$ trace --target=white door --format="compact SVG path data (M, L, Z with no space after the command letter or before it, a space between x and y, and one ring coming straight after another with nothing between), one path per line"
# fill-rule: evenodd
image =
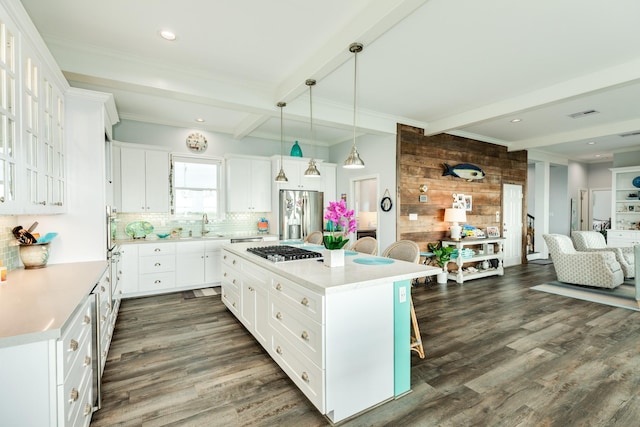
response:
M510 184L503 184L503 232L502 236L506 239L504 246L504 266L506 267L521 264L522 256L522 237L523 233L522 212L522 201L523 199L522 186Z

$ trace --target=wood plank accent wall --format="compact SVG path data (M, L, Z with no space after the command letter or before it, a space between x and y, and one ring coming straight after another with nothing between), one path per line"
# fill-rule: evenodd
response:
M423 129L399 124L397 134L397 154L396 163L398 190L397 211L398 216L396 234L398 239L406 239L416 241L422 250L427 250L427 244L443 239L449 235L449 223L444 223L444 209L452 206L454 193L472 195L472 211L467 213L467 224L483 229L489 226L502 226L495 221L495 215L499 210L502 221L502 184L514 184L523 186L523 216L522 243L523 263L526 258L526 229L527 151L508 152L506 147L457 136L442 134L425 137ZM451 176L441 176L445 170L444 163L454 166L463 163L469 163L479 167L487 174L482 180L470 181ZM426 194L429 200L425 203L418 202L420 194ZM417 213L418 221L409 221L409 213ZM420 186L427 185L428 189L426 193L420 193Z

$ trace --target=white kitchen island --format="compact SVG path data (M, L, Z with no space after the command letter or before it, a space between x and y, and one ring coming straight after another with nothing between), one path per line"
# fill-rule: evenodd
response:
M409 300L412 279L438 274L439 268L351 252L347 252L344 266L329 268L317 259L310 259L275 263L248 252L246 248L273 245L275 242L230 244L223 248L222 301L249 331L315 406L332 422L339 422L386 401L402 395L410 390L410 307ZM300 247L324 253L324 248L310 245ZM374 264L357 264L357 259Z

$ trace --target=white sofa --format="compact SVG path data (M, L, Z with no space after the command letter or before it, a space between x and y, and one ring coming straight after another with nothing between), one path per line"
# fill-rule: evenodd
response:
M589 252L598 251L609 251L615 254L617 260L620 264L623 271L624 277L631 278L635 277L635 263L633 247L608 247L604 237L602 234L596 231L574 231L572 234L572 238L575 248L579 251Z

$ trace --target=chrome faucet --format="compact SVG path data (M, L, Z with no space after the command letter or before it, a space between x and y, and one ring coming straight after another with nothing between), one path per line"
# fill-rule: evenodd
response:
M210 224L209 223L208 217L206 213L204 213L202 219L202 229L201 233L203 237L205 235L210 232L206 228L206 224Z

